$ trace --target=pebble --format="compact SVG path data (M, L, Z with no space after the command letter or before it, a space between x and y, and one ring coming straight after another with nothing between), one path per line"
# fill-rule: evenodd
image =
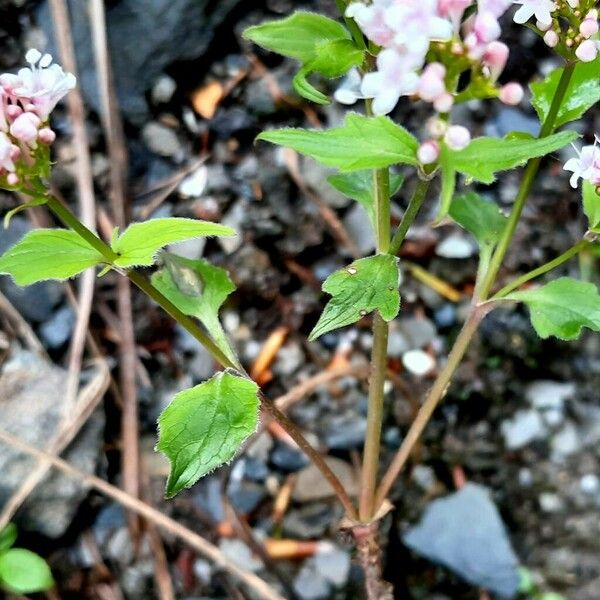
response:
M323 442L330 448L338 450L349 450L360 446L363 444L367 426L367 419L355 413L343 415L335 415L329 418L322 435Z
M375 237L371 223L365 210L360 204L356 203L346 214L343 220L343 224L350 238L355 244L362 255L368 255L374 251L376 244Z
M194 574L204 585L208 585L210 583L212 575L212 568L211 563L203 559L197 559L194 561L193 570Z
M231 254L241 247L243 243L242 226L246 218L247 210L247 203L243 200L238 200L231 207L221 220L222 224L232 228L236 231L237 235L230 237L219 237L218 242L227 254Z
M414 375L421 377L429 373L434 369L436 364L434 359L426 352L422 350L412 350L405 353L402 357L402 362L405 368Z
M306 466L309 462L308 458L300 450L283 443L277 443L270 455L270 459L273 465L286 472L295 472Z
M311 463L299 472L292 496L293 500L297 502L303 503L330 498L335 495L330 485L319 470ZM333 457L326 457L325 461L334 473L340 480L342 484L350 496L356 496L358 488L358 483L356 479L355 472L350 464L340 459Z
M75 315L72 309L68 306L63 306L56 311L49 320L46 321L41 325L39 330L40 336L46 347L54 349L59 348L71 337L71 333L75 322Z
M321 502L312 502L297 509L290 510L286 515L283 522L283 529L286 534L291 537L301 539L313 539L320 538L328 532L341 516L341 512L335 506Z
M517 593L519 582L518 568L519 562L512 548L504 525L487 489L476 484L467 483L464 487L442 499L435 500L429 504L419 524L409 529L403 536L403 542L416 552L447 567L474 585L490 591L502 598L513 598Z
M588 495L593 496L597 495L600 491L600 478L596 474L590 473L581 477L579 484L581 490L584 494Z
M436 255L444 258L453 259L463 259L471 257L475 252L474 244L465 236L458 233L454 233L444 239L436 248Z
M435 326L428 318L408 318L399 321L399 328L406 338L408 342L409 346L406 350L420 349L426 347L434 341L437 335L437 331Z
M552 459L559 460L573 454L579 450L581 446L580 436L576 427L572 422L567 422L559 432L555 434L551 441L552 453Z
M549 492L544 492L539 495L539 504L542 511L548 513L561 513L564 509L564 502L558 494Z
M284 377L288 377L298 370L305 361L305 356L300 344L294 341L289 341L282 346L277 354L277 357L273 366L273 370L276 374Z
M242 541L238 539L232 539L222 538L219 543L219 547L222 553L240 568L256 573L262 569L263 567L262 561L252 553L251 549Z
M318 573L334 587L341 587L345 585L348 579L351 563L350 557L347 551L340 547L330 542L323 541L318 544L317 551L311 561Z
M150 150L160 156L169 157L178 160L184 156L185 151L183 146L174 130L158 122L149 122L143 128L141 133L143 141Z
M195 171L182 181L178 188L179 193L186 198L198 198L202 196L206 189L208 181L208 170L206 166L202 165Z
M544 439L548 433L540 414L534 410L519 410L511 419L502 421L501 430L506 446L509 450L517 450L536 440Z
M316 569L314 565L308 561L300 570L293 583L294 590L300 600L327 600L330 596L330 586L326 580Z
M154 104L162 104L170 102L174 93L177 88L177 83L173 78L167 75L161 75L152 88L151 97Z
M413 469L411 473L411 478L423 491L428 492L432 490L437 481L434 469L426 465L418 464Z

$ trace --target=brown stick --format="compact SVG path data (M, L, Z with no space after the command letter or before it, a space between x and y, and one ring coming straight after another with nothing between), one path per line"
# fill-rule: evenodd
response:
M259 597L265 600L286 600L265 582L257 576L240 568L223 555L218 548L194 532L136 498L133 497L116 487L94 476L85 474L60 458L51 455L32 446L5 432L0 431L0 442L4 443L13 448L47 463L69 476L88 486L92 487L132 511L149 520L179 538L197 551L253 590Z

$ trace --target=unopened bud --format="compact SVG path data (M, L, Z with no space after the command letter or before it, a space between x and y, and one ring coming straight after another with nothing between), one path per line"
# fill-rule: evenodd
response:
M16 186L19 182L19 178L17 174L15 173L9 173L7 176L7 181L8 185L12 186Z
M39 140L44 144L48 145L52 144L55 140L56 136L55 132L51 129L47 127L40 129L38 134L39 136Z
M594 61L598 54L598 49L596 44L593 40L589 40L589 39L582 42L578 47L575 52L576 56L583 62L589 62Z
M451 93L446 92L436 97L433 104L436 111L441 113L445 113L449 112L452 107L454 103L454 98Z
M496 81L506 66L509 54L509 49L507 45L498 41L492 41L486 48L483 58L484 63L487 64L490 70L490 77L492 81Z
M433 163L437 161L439 157L440 152L440 148L438 143L433 140L429 140L429 141L422 143L417 152L417 156L420 163L424 165L428 165Z
M38 134L38 127L41 122L37 116L32 113L28 113L26 112L17 117L12 124L10 128L10 132L14 137L23 142L29 144L36 141Z
M422 74L419 82L418 93L421 98L426 101L431 102L438 96L445 92L445 82L444 84L445 68L440 63L432 63L425 68Z
M10 104L12 105L8 105L6 109L6 113L11 120L13 120L20 116L23 113L23 109L19 106L15 104Z
M536 24L537 27L540 31L545 32L549 30L552 25L552 23L544 23L540 21L537 21Z
M449 127L444 139L449 148L456 151L461 150L467 147L471 140L470 132L463 126L454 125L454 126Z
M588 38L594 35L599 32L599 27L597 19L592 19L586 17L580 26L580 32L584 38Z
M511 105L518 105L522 101L524 94L523 88L519 83L512 82L503 86L500 90L499 94L499 98L504 104Z
M426 125L426 129L431 137L438 139L444 136L448 128L447 123L443 120L435 117L428 120Z
M557 45L559 41L559 37L557 33L553 30L551 29L546 32L543 37L545 44L551 48L553 48Z

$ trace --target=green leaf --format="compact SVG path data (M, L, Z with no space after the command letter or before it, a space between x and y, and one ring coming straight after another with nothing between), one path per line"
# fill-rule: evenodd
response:
M28 594L47 590L53 587L54 581L50 570L46 562L38 555L26 549L17 548L11 549L0 555L0 584L11 592L18 594Z
M577 138L578 134L569 130L539 139L502 138L486 137L475 138L465 149L458 151L447 150L449 166L455 170L475 180L488 184L494 183L495 173L524 165L529 159L544 156L565 146Z
M146 222L131 224L113 243L113 251L121 256L115 261L115 265L126 268L136 266L150 266L154 264L156 256L159 250L167 245L198 237L213 236L229 237L235 235L235 231L228 227L214 223L184 218L158 218Z
M576 66L558 113L556 123L557 127L578 119L590 108L600 101L600 56L596 60L586 63L578 62ZM563 72L563 67L553 70L543 81L531 84L532 103L542 123L547 118L558 84Z
M377 309L384 320L389 321L397 316L400 306L400 297L398 289L400 275L397 258L386 253L358 260L329 276L323 284L322 289L332 297L309 337L309 342L314 340L325 333L353 323Z
M362 171L355 171L347 173L340 173L329 177L328 181L336 190L361 204L368 214L372 224L375 224L374 211L373 186L373 171L366 170ZM398 192L404 181L404 177L394 173L390 173L390 194L392 197Z
M104 261L103 257L74 231L55 229L38 229L30 232L0 257L0 274L6 274L11 275L16 283L22 287L40 281L52 279L65 280L78 274L88 268L100 264Z
M231 347L218 318L219 310L229 295L235 290L235 286L224 269L214 266L203 260L191 260L163 252L162 257L165 266L151 276L153 285L186 315L198 318L206 328L217 345L233 362L237 364L237 358Z
M345 39L350 39L350 34L342 24L324 16L304 11L298 11L285 19L268 22L246 29L242 36L262 47L287 57L294 58L305 64L316 57L316 46L323 43Z
M504 298L526 303L530 310L531 322L539 336L545 339L552 336L565 340L573 340L579 336L583 327L596 331L600 331L600 296L594 284L580 281L570 278L564 277L551 282L537 289L514 292Z
M4 228L8 229L11 221L14 216L25 210L39 206L45 205L47 202L47 198L43 197L34 199L28 202L19 205L5 214L3 222Z
M582 190L584 212L588 219L590 230L597 231L600 225L600 195L596 192L596 187L587 181L584 181Z
M295 91L302 97L317 104L324 105L330 104L330 100L329 97L318 90L306 79L312 72L309 66L302 67L294 77L292 81Z
M5 528L0 531L0 553L4 552L13 546L17 538L18 533L17 528L13 523L9 523Z
M449 215L455 222L474 235L480 246L494 246L499 240L506 226L508 220L500 211L499 207L493 202L487 201L476 193L470 192L454 198L450 208Z
M270 142L291 148L302 154L308 155L327 166L338 168L342 173L356 170L381 168L400 163L417 165L416 153L418 146L417 140L407 131L394 123L388 117L367 117L351 112L346 118L344 126L322 131L299 129L285 129L261 133L256 139Z
M185 488L189 488L203 476L232 459L239 447L257 429L259 402L257 385L250 380L227 372L221 372L202 384L177 394L159 418L159 438L157 449L167 456L172 466L166 489L166 497L172 497Z

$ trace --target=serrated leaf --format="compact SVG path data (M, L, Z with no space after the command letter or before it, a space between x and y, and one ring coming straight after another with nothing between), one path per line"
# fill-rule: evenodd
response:
M53 588L54 581L50 570L46 562L38 555L28 550L19 548L13 548L4 553L0 554L0 584L12 593L21 594L27 594L44 591Z
M600 56L592 62L578 62L575 68L557 116L556 127L578 119L590 108L600 101ZM547 117L559 82L563 72L563 68L558 68L551 72L543 81L532 83L530 87L532 92L532 103L542 123Z
M565 146L577 138L578 134L571 131L565 131L546 137L538 139L503 138L485 137L476 138L464 149L460 151L447 150L448 161L451 168L475 180L488 184L494 183L496 172L508 170L525 164L529 159L544 156Z
M23 238L0 257L0 274L6 274L11 275L16 283L22 287L40 281L53 279L60 280L65 280L78 274L88 268L105 262L103 257L74 231L55 229L37 229L26 234Z
M203 260L192 260L165 253L162 255L165 266L152 275L152 284L185 314L199 319L207 329L213 340L232 362L237 363L237 358L231 347L219 320L219 310L227 298L236 288L226 271Z
M455 222L474 235L480 246L493 246L498 242L506 226L508 220L500 211L499 207L493 202L487 201L476 193L470 192L454 198L450 208L449 215Z
M586 327L594 331L600 331L600 297L597 288L594 284L566 277L555 280L537 289L514 292L504 298L526 303L530 310L531 322L539 336L545 339L552 336L565 340L574 340L580 335L582 328Z
M360 203L366 211L372 224L374 224L373 174L373 171L366 170L362 171L355 171L347 173L340 173L329 177L328 182L338 191L348 197ZM390 173L390 194L392 197L398 192L404 181L404 177L394 173Z
M228 237L235 235L235 231L228 227L215 223L183 218L159 218L144 222L131 224L113 243L113 251L121 256L113 262L117 266L125 268L136 266L150 266L154 264L158 251L167 245L195 238L211 236Z
M13 546L17 538L18 533L17 528L13 523L10 523L0 531L0 553L4 552Z
M166 497L172 497L184 489L190 487L203 476L232 459L239 447L257 429L259 402L257 385L248 379L226 372L221 372L202 384L177 394L159 418L159 438L157 449L166 455L172 465L166 488Z
M268 22L248 28L243 32L243 37L262 47L288 57L297 59L303 63L307 63L315 58L316 46L321 43L350 38L350 34L342 24L325 16L303 11L298 11L287 18Z
M590 229L594 231L600 227L600 196L597 192L595 186L588 181L584 181L582 189L583 204L584 212L588 219Z
M377 309L384 320L389 321L397 316L400 306L400 297L398 289L400 275L397 258L386 253L358 260L329 276L323 284L322 289L333 297L326 306L318 322L309 336L311 342L325 333L353 323Z
M308 155L325 165L336 168L343 172L365 169L383 168L398 163L417 165L416 155L418 142L410 133L386 117L366 117L352 112L346 116L344 126L323 131L300 129L285 129L260 133L257 139L289 147L302 154Z

